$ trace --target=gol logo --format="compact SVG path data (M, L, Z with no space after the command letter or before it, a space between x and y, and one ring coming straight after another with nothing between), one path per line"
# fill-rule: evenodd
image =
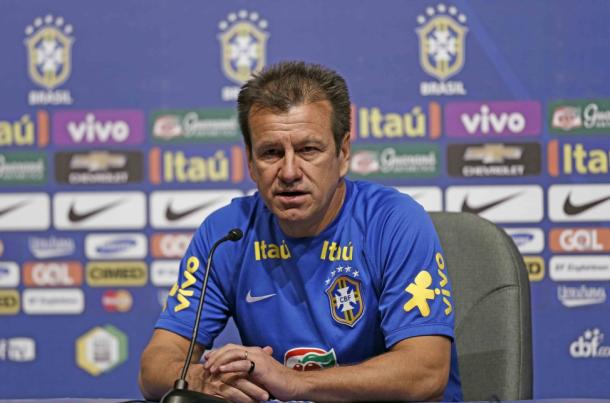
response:
M30 287L49 287L78 286L82 285L83 281L82 265L78 262L73 261L71 262L26 262L23 269L24 285Z
M0 315L13 315L18 313L20 309L20 300L18 291L14 290L0 290Z
M146 262L117 261L119 262L89 262L86 267L88 285L94 287L117 286L145 286L148 276Z
M523 257L528 274L529 279L531 282L535 282L540 281L544 279L545 273L545 268L544 259L539 256L523 256Z
M105 310L109 312L127 312L131 309L133 304L133 300L132 296L130 292L126 290L106 290L102 296L102 304Z
M154 234L151 239L151 246L152 256L155 258L181 258L185 254L192 237L192 233L169 233L165 234Z
M551 230L550 235L550 247L553 252L606 252L610 251L610 228L556 228Z

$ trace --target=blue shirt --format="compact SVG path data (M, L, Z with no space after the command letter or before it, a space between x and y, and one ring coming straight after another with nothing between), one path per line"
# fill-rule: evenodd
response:
M285 235L259 195L234 199L231 204L211 214L197 231L181 263L179 281L171 290L167 306L155 325L190 338L209 248L232 228L240 228L245 236L236 243L225 242L216 251L206 293L198 342L208 347L224 327L228 318L233 316L244 345L273 346L274 358L295 370L305 370L356 363L387 351L397 342L410 337L425 335L442 335L453 339L454 312L450 286L440 244L432 223L422 207L409 197L393 189L366 182L346 180L346 197L340 212L330 225L316 237L294 238ZM450 379L444 395L444 401L462 400L455 348L453 342Z

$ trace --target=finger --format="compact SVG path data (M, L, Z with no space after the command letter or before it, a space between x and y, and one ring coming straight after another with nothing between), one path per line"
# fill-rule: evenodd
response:
M207 362L203 364L205 369L209 369L209 368L217 357L223 355L226 351L234 349L234 345L230 344L228 344L218 349L212 350L205 354L204 356Z
M204 357L205 357L207 361L208 357L213 357L213 356L223 352L223 351L236 348L243 347L232 343L228 343L220 348L216 349L209 350L209 351L205 353Z
M248 360L238 360L240 361L235 361L225 364L219 366L218 371L222 373L241 372L248 373L254 361Z
M264 352L270 355L272 355L273 351L273 348L270 346L265 346L263 349Z
M264 389L250 381L246 378L238 378L233 385L238 389L252 398L258 401L265 401L269 400L269 393Z
M218 367L227 363L235 361L248 361L249 356L251 356L255 353L246 349L240 346L240 348L232 349L228 349L222 352L219 352L213 356L204 364L204 368L208 369L210 372L214 373L218 371Z
M220 396L231 401L231 402L246 403L258 402L266 399L260 399L251 396L238 388L229 385L225 385L219 392Z

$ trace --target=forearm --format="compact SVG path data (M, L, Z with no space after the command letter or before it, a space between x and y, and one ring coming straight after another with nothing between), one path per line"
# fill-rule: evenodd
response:
M405 361L405 355L397 351L391 351L356 365L330 368L318 371L303 372L298 374L295 400L331 401L379 401L383 400L404 401L430 401L442 399L448 378L448 368L438 362L431 361L419 356L426 353L421 351L409 356L409 360Z
M168 390L172 388L175 381L180 375L184 361L184 354L180 355L180 351L177 351L159 346L157 347L148 349L142 354L139 376L139 383L140 389L144 397L148 399L158 399L164 395Z

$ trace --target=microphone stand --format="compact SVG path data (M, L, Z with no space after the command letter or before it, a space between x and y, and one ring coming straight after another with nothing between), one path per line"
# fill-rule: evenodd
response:
M228 240L235 242L242 238L243 234L241 230L236 228L229 231L228 235L217 241L213 245L208 256L202 289L200 295L198 307L190 345L180 377L174 384L174 388L167 392L162 398L160 403L227 403L228 401L222 398L215 396L195 391L188 390L188 384L186 378L188 370L192 357L199 327L206 289L211 266L212 257L217 247L222 243Z

